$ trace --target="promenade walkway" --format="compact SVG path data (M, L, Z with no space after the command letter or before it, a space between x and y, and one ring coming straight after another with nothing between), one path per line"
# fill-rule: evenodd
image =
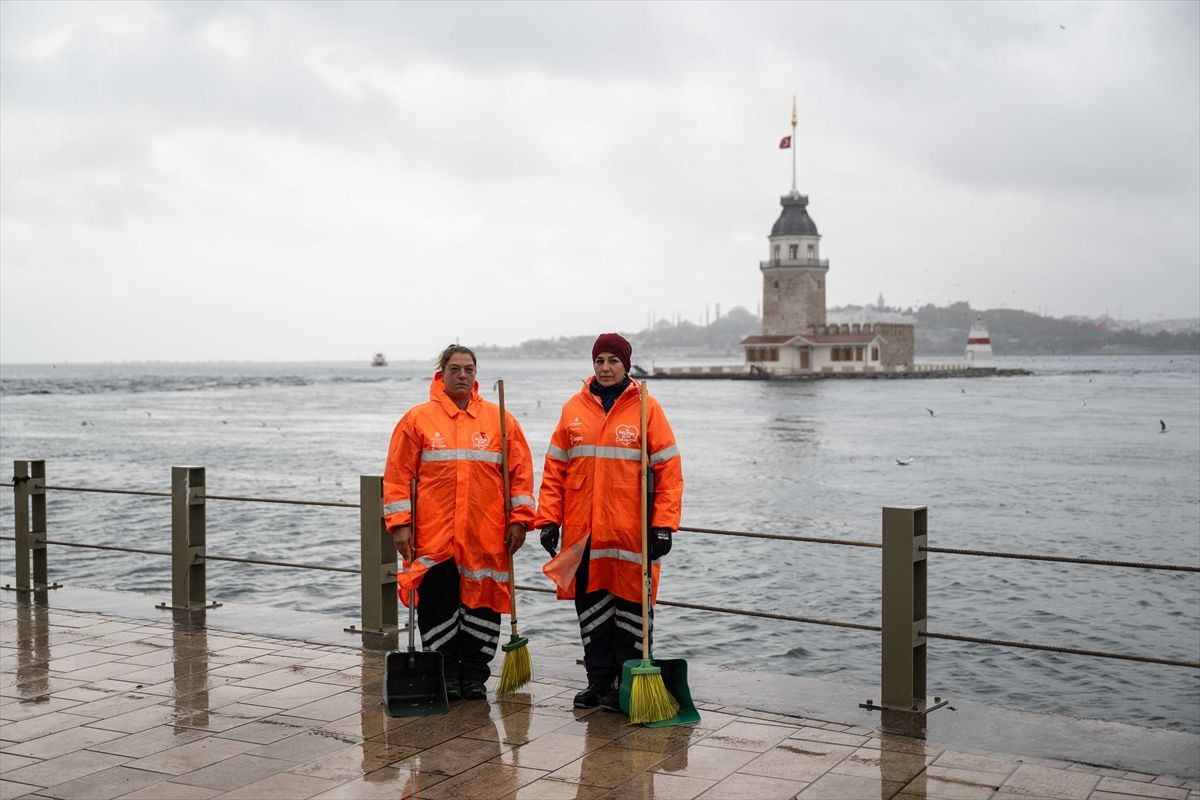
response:
M285 800L379 798L561 798L766 800L770 798L1027 800L1031 798L1200 800L1200 785L1194 779L1028 755L934 739L883 733L869 711L842 722L750 709L788 706L764 683L757 703L728 704L700 686L695 693L704 718L698 726L658 729L629 726L620 714L572 709L571 698L580 686L574 662L532 644L536 681L505 700L458 701L445 716L392 720L381 705L382 653L345 633L339 645L274 622L269 609L258 617L263 632L245 631L244 615L211 611L204 623L159 610L139 617L116 614L89 599L86 608L62 608L61 596L31 603L7 591L0 600L0 798L108 798ZM1196 736L1152 741L1151 750L1188 749ZM1196 774L1189 756L1167 752L1187 776Z

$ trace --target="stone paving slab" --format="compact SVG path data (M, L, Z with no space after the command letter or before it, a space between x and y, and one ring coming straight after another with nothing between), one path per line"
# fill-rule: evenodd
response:
M64 800L256 798L287 800L357 798L647 800L827 799L1066 800L1200 800L1200 785L1194 779L958 746L880 730L857 720L830 721L702 701L699 725L656 729L630 725L619 713L574 709L570 701L582 682L543 676L506 698L455 702L443 717L388 718L380 696L382 651L357 646L308 643L164 619L157 622L66 610L0 597L0 664L0 800Z

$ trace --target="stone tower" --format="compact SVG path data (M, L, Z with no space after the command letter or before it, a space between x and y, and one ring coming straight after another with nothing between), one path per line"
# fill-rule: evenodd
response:
M760 262L763 279L763 302L762 306L763 336L794 335L806 333L810 326L824 325L826 321L825 277L828 270L828 261L820 259L819 244L820 236L814 222L807 212L808 198L794 190L781 198L782 211L769 236L769 260Z

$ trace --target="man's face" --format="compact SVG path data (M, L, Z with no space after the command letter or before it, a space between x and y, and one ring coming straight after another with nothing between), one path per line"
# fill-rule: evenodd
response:
M594 369L597 381L601 386L606 387L614 385L624 380L626 373L623 363L616 355L606 352L598 353L594 361Z
M471 356L465 353L456 353L450 357L443 371L442 375L447 394L452 400L461 401L469 398L473 387L476 381L476 366Z

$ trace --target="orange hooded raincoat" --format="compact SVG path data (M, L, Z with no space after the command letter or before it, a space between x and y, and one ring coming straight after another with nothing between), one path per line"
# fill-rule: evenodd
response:
M397 579L399 598L407 606L409 589L418 588L425 572L436 564L453 557L460 575L460 603L471 608L487 607L505 614L511 609L508 587L508 555L504 544L506 529L501 467L499 406L480 397L476 382L466 409L461 411L447 394L439 371L431 383L428 402L415 406L399 421L392 434L383 481L384 519L388 530L412 524L411 477L418 477L415 560L405 564ZM532 458L521 428L512 414L505 415L512 509L509 521L523 524L528 531L534 518Z
M594 376L565 404L546 455L535 527L558 524L562 532L561 552L542 568L556 585L559 599L575 598L575 573L591 534L588 591L603 589L632 602L642 602L641 578L640 425L639 383L633 379L606 415L599 398L590 391ZM647 453L655 480L650 526L679 529L683 483L681 460L671 428L659 403L647 396ZM652 582L651 597L656 599L660 566L656 562L651 565Z

